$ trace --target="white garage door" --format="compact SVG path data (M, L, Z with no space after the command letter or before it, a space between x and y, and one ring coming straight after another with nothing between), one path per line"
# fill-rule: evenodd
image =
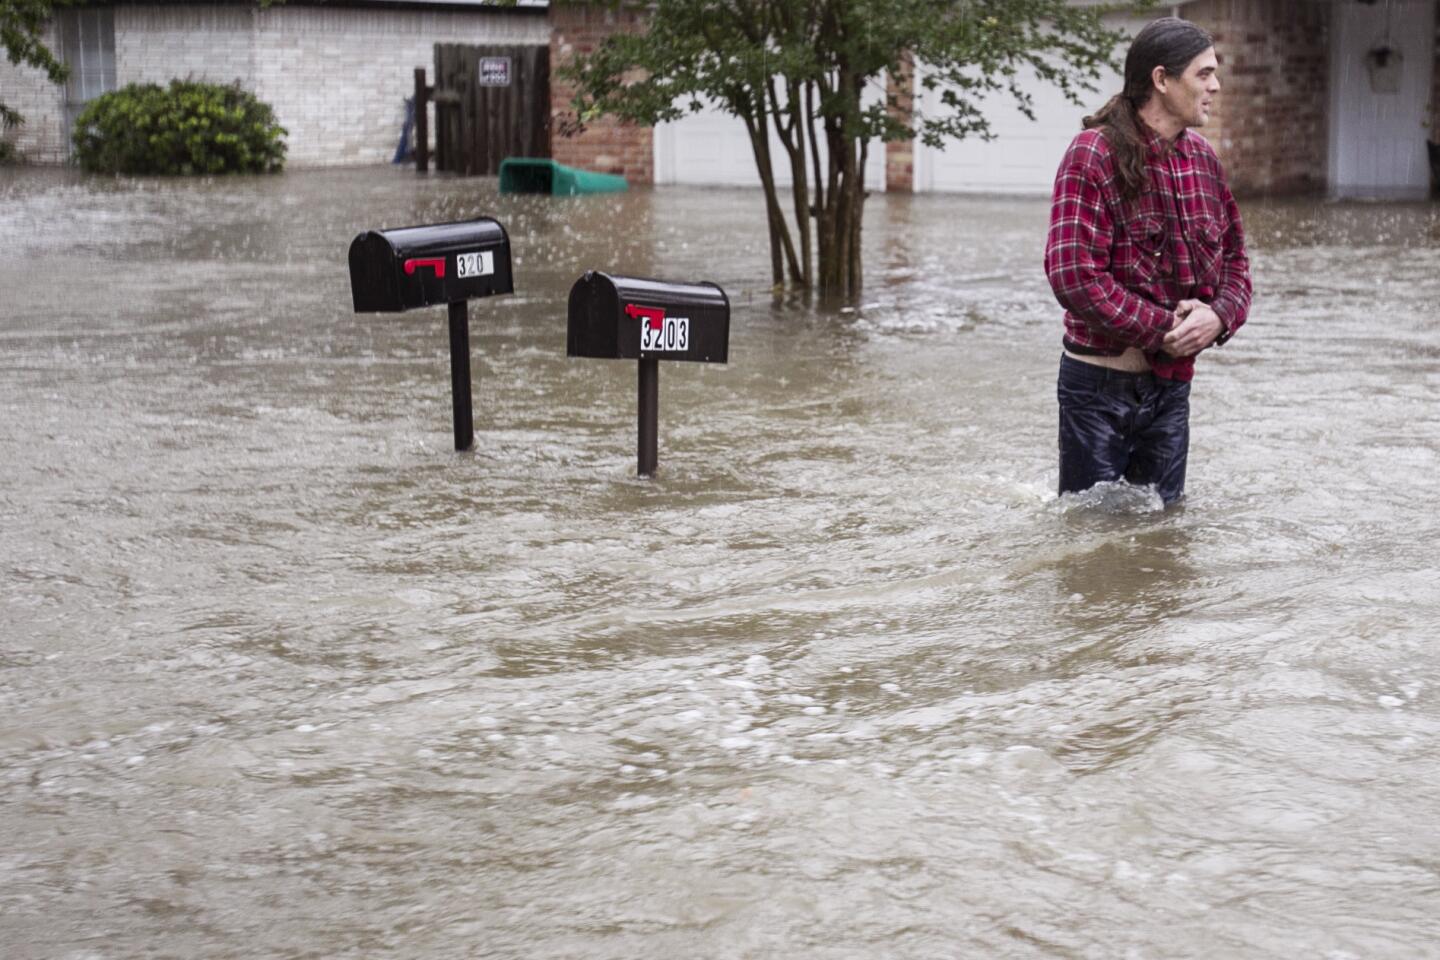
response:
M742 121L713 108L654 128L655 183L666 184L760 187L760 182L750 141ZM885 188L885 153L883 144L876 141L871 143L865 171L865 187L872 192L883 192ZM789 187L791 180L789 159L772 131L771 144L773 168L778 185ZM883 91L867 97L866 101L883 97ZM822 170L827 154L821 145Z
M973 138L949 142L943 151L915 142L915 192L963 192L1049 195L1059 162L1073 137L1081 130L1081 120L1121 88L1121 76L1107 71L1094 94L1082 94L1083 107L1069 102L1055 87L1032 78L1026 84L1034 99L1035 121L1031 120L1014 107L1009 95L991 97L985 112L996 138L988 142ZM925 91L916 78L919 109L929 115L941 115L946 111L941 101L942 90ZM1113 22L1132 34L1151 18L1123 17ZM1115 59L1123 62L1123 47Z

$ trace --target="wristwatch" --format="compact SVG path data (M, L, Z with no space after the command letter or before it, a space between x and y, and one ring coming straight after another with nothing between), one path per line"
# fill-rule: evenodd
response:
M1223 318L1212 307L1211 309L1221 324L1222 329L1213 342L1211 346L1219 346L1224 344L1232 336L1231 331Z

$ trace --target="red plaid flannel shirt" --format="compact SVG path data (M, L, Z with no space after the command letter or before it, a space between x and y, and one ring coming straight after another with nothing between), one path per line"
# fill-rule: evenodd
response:
M1098 129L1084 131L1074 139L1059 168L1055 183L1045 257L1046 273L1059 303L1065 308L1065 340L1085 352L1117 355L1130 345L1144 349L1157 376L1188 381L1193 375L1193 357L1172 358L1160 351L1164 334L1172 327L1174 309L1182 298L1207 302L1225 326L1216 343L1224 343L1247 319L1252 290L1240 216L1220 162L1208 140L1184 130L1171 148L1148 127L1147 184L1137 202L1120 200L1110 147Z

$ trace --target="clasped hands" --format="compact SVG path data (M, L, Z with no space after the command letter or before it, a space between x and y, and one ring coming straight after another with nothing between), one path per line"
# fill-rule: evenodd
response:
M1175 319L1170 330L1165 335L1162 346L1164 353L1176 358L1193 356L1212 344L1224 329L1220 318L1208 305L1199 300L1187 299L1179 302L1174 313Z

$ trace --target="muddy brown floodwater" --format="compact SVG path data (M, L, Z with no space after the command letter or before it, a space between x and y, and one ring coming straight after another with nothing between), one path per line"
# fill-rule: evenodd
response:
M837 315L771 301L758 194L673 188L573 200L497 197L493 180L446 180L375 168L205 182L93 179L62 171L0 170L0 956L26 958L916 958L1404 958L1440 955L1440 483L1440 207L1253 201L1245 204L1259 293L1249 327L1199 364L1188 503L1167 513L1143 492L1056 499L1054 384L1061 325L1040 269L1044 200L874 195L867 208L867 302ZM517 295L472 303L477 451L453 452L444 310L354 316L344 254L357 231L483 214L505 222L514 242ZM635 479L635 365L565 358L565 295L587 268L721 282L735 304L729 366L663 366L659 475Z

